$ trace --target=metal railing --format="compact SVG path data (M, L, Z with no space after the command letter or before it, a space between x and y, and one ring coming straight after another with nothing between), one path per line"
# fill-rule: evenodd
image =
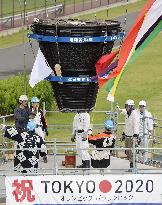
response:
M133 148L116 147L114 148L104 148L104 150L110 150L114 153L121 152L125 152L125 150L131 150L133 154L133 167L131 170L129 167L129 160L119 159L112 165L106 168L72 168L61 166L62 162L65 158L65 151L70 150L74 151L81 150L87 150L85 149L76 149L75 144L67 141L57 141L56 139L51 141L46 141L47 148L48 152L48 164L43 164L40 159L38 171L37 173L28 173L27 175L77 175L102 174L102 175L107 174L127 174L132 173L153 174L162 173L162 164L159 164L159 167L150 166L142 165L136 161L138 151L141 151L156 152L161 155L161 148L139 148L135 146L135 139L133 142ZM20 172L14 171L13 162L13 158L7 161L2 160L0 164L0 202L5 202L5 185L4 181L6 176L13 176L26 175ZM18 149L12 148L0 148L0 153L3 152L3 154L10 152L14 153ZM93 148L91 147L87 149L91 152L94 150L103 150L103 148ZM111 154L110 161L112 162L116 160L116 155ZM41 150L39 149L33 149L36 150ZM77 161L79 160L77 157Z
M63 159L64 160L65 153L63 152L69 149L75 151L79 150L75 148L75 144L69 143L71 142L58 142L55 140L53 141L48 141L46 142L47 146L47 149L49 153L48 163L46 164L41 163L43 162L39 162L39 166L38 171L37 173L31 173L25 174L15 171L14 170L13 164L13 160L9 160L8 162L2 164L1 162L0 167L0 184L1 182L0 191L0 202L5 202L5 186L4 179L5 181L5 176L12 176L33 175L31 176L38 175L80 175L99 174L103 175L108 174L126 174L130 173L128 170L130 171L129 166L129 162L125 160L119 161L117 161L117 163L110 167L106 168L72 168L60 166ZM153 174L162 174L162 167L160 164L159 168L150 167L146 166L145 167L139 166L141 165L136 162L136 155L138 150L145 150L147 149L141 148L135 148L135 142L132 149L128 148L116 148L109 148L103 150L105 150L119 151L132 150L133 155L133 159L134 165L131 173ZM14 152L19 149L16 149L12 148L8 149L1 149L0 147L0 151L6 152L10 151ZM146 150L155 150L157 151L162 149L160 148L149 148ZM104 149L103 148L99 149L93 148L89 148L89 151L98 150L102 150ZM114 157L115 156L111 156L109 161L113 161ZM120 164L124 164L124 168L120 166ZM41 150L39 149L33 149L36 150ZM67 146L68 148L65 147Z
M69 15L87 10L93 9L96 8L103 6L107 6L110 4L119 2L123 1L127 1L125 0L53 0L55 1L50 0L46 0L42 1L36 0L30 1L28 4L28 0L20 0L18 5L18 1L12 0L8 1L4 0L0 0L0 21L1 27L0 25L0 30L2 30L10 28L19 27L23 25L27 25L32 23L34 18L56 18L62 16Z
M57 143L56 139L53 143L47 141L46 143L49 159L47 164L50 166L46 167L42 167L42 162L40 167L38 168L38 172L34 173L35 172L26 174L15 171L14 170L13 164L10 166L13 161L13 158L4 163L5 162L1 161L0 168L0 176L15 175L29 175L56 174L54 175L62 174L67 175L71 174L66 170L80 171L81 172L76 172L77 175L79 173L82 174L84 173L84 171L88 170L87 174L92 174L95 169L96 170L100 171L99 172L95 172L93 173L99 174L100 172L101 170L105 170L105 173L113 173L108 171L117 171L114 173L119 174L119 172L121 174L128 173L124 171L132 171L132 173L143 173L142 170L145 170L147 174L150 173L150 170L155 170L155 172L160 169L162 174L162 163L158 168L148 167L146 164L144 168L136 165L140 165L136 159L138 151L145 151L147 150L148 152L153 150L154 152L161 151L161 148L139 148L135 146L135 141L133 144L133 148L116 147L112 148L96 148L92 147L83 149L79 149L75 147L75 144L61 142L63 143ZM126 166L123 168L118 164L113 165L116 167L98 168L79 168L75 167L73 168L63 167L61 164L62 160L64 160L65 153L67 150L76 152L80 150L87 150L90 152L94 151L92 150L104 151L113 151L112 153L121 151L123 152L127 150L131 150L133 154L133 168L129 168L129 161L125 161ZM28 148L19 149L11 148L0 148L0 152L4 152L5 153L10 151L11 152L15 153L15 151L18 151L29 150ZM30 150L39 151L41 151L41 149L35 148L31 148ZM111 156L110 160L112 160L111 158L117 156L113 154L111 154ZM65 171L64 173L60 172L60 170ZM8 162L9 163L9 167L7 167Z
M114 111L108 111L100 110L92 111L93 113L104 114L110 116L107 118L113 119L114 123L114 131L116 138L116 146L119 147L121 146L119 134L119 126L123 126L125 124L122 122L118 122L119 112L118 107L116 104ZM157 122L161 122L162 121L161 119L153 118L152 118L154 122L155 127L154 125L153 135L149 135L153 138L149 141L152 142L153 146L156 147L162 144L162 137L155 134L157 133L155 132L157 128L162 128L162 126L158 125ZM72 130L72 124L50 124L48 125L49 129L56 130L60 129L65 128L69 130ZM6 119L14 116L13 115L12 113L11 115L1 116L0 117L0 124L6 124ZM60 112L56 110L46 111L45 104L43 101L43 112L46 113L58 113ZM93 124L93 130L98 130L100 127L101 129L103 128L103 124L99 124L99 123L97 124ZM3 140L3 144L2 142L1 147L7 147L7 144L11 143L7 141L7 142ZM153 160L154 162L154 158L153 156L151 160L150 158L150 162L151 164ZM143 121L144 124L144 121L146 118ZM71 138L70 136L69 139ZM152 154L154 154L153 152ZM143 132L144 134L144 131ZM161 159L162 161L162 158Z

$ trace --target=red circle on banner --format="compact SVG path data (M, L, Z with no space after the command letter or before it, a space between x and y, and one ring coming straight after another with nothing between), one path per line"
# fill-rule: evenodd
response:
M105 180L104 180L100 182L99 187L100 191L104 193L106 193L110 191L112 187L111 183L109 181Z

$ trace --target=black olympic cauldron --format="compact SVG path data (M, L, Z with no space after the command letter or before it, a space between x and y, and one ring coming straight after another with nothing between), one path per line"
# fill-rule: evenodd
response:
M104 20L106 21L100 20L84 21L73 19L67 19L41 20L37 19L31 26L33 34L41 35L42 39L38 38L39 46L45 57L48 63L53 70L56 75L54 68L56 64L61 64L62 77L91 77L96 75L96 71L95 64L99 59L103 55L111 52L115 40L107 42L96 42L91 39L95 37L106 36L111 36L118 35L121 30L120 23L116 21ZM92 110L95 105L97 95L98 91L98 82L51 82L56 102L60 111L68 112L66 111L88 111ZM68 37L69 41L67 42L51 42L50 37ZM44 41L42 37L49 37L50 40Z

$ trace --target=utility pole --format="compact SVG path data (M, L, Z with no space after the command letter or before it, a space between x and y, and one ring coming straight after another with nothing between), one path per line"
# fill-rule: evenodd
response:
M24 27L26 23L26 17L25 19L26 15L26 0L24 0Z
M109 0L108 0L107 5L107 18L108 20L109 12Z
M3 16L3 0L1 0L1 27L2 29L3 18L2 20Z
M14 27L14 0L13 1L13 11L12 24L13 29Z
M45 0L44 4L45 2L45 20L47 16L47 0Z
M23 38L24 52L24 92L25 96L27 92L27 88L26 75L26 53L25 38L25 31L26 17L26 0L24 0L24 17L23 32Z
M54 8L55 17L56 19L56 0L55 1L55 10Z
M66 1L64 0L64 10L63 15L65 15L66 7Z
M26 96L27 90L27 85L26 72L26 51L25 40L24 42L24 93Z
M73 5L74 3L74 14L75 12L75 2L76 4L75 0L74 0Z
M34 0L34 4L35 14L35 18L36 16L36 0Z

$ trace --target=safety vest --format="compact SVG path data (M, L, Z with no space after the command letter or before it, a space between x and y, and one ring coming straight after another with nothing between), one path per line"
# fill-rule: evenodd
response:
M100 133L96 135L92 136L88 136L88 140L96 140L104 138L109 138L114 137L113 134L109 134L104 132L102 133Z

